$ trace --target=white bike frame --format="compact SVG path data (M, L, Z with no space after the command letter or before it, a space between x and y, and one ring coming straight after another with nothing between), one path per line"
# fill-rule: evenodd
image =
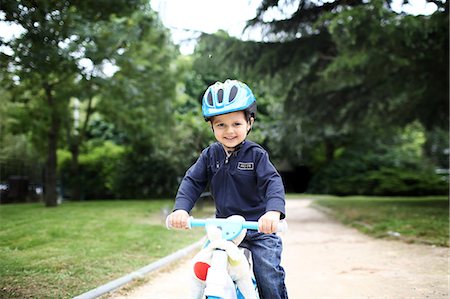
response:
M209 299L214 298L222 298L237 299L237 294L235 285L227 271L228 258L228 254L224 250L220 250L216 249L213 252L211 263L206 280L206 286L204 292L205 297Z
M206 286L204 290L204 296L209 299L255 299L259 298L256 286L254 288L254 294L247 296L250 298L244 298L242 294L238 291L236 286L228 272L228 253L224 250L217 248L213 250L212 257L206 280ZM234 219L220 219L216 218L200 219L195 219L191 216L188 222L188 228L201 227L207 227L212 225L220 229L222 234L222 239L230 241L237 237L244 229L258 230L258 222L254 221L242 221ZM282 232L287 230L287 223L283 219L278 226L278 232ZM248 271L251 271L250 266Z

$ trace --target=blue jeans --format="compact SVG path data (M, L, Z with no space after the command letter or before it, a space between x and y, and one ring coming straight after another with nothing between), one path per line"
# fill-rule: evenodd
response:
M287 291L285 285L285 273L283 268L280 264L281 260L282 244L280 237L275 234L266 234L255 231L248 230L246 236L239 246L251 250L253 261L253 269L258 287L258 291L261 299L265 299L288 298Z

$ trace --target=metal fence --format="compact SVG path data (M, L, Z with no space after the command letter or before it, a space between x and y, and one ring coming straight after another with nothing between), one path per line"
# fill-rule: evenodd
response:
M0 204L7 203L35 202L41 200L43 195L44 167L41 163L34 163L26 160L16 159L0 159Z

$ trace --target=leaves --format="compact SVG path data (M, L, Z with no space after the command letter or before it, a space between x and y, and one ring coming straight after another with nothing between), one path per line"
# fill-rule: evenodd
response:
M168 35L147 2L134 0L119 0L104 2L68 1L58 2L41 0L30 2L5 1L1 8L6 20L25 28L24 34L8 43L10 54L1 55L6 74L0 78L10 95L10 100L15 103L16 133L31 133L36 147L41 148L43 154L55 161L57 146L69 148L73 152L74 169L76 169L76 160L84 138L88 136L90 117L99 112L125 136L122 140L136 147L156 148L147 145L157 143L159 133L169 127L172 120L171 113L176 79L173 61L176 53ZM48 161L46 173L55 174L55 163ZM52 191L56 184L56 174L47 180L54 185L45 189ZM78 108L72 104L76 101L81 103ZM83 117L75 119L74 112ZM114 70L111 74L107 72L107 67Z
M261 2L255 18L247 24L253 29L261 28L265 42L241 41L219 34L202 36L197 50L203 57L198 61L205 73L220 69L216 77L223 73L237 75L253 84L255 95L266 86L270 86L270 91L261 94L268 102L269 107L281 103L284 108L277 127L278 138L265 134L270 139L277 140L273 148L282 150L281 158L288 159L293 166L305 164L315 172L326 167L346 151L370 152L374 150L372 145L360 146L359 138L377 139L377 135L407 126L418 121L428 132L437 128L448 130L448 9L440 9L430 16L414 16L396 13L389 9L389 1L336 1L324 3L307 1L268 1ZM285 14L283 18L267 18L271 12L284 10L288 5L292 14ZM206 54L210 54L216 59L212 62L206 59ZM420 163L426 158L422 155L413 163ZM382 138L378 142L388 142ZM256 82L265 82L261 86ZM394 151L397 145L391 145Z

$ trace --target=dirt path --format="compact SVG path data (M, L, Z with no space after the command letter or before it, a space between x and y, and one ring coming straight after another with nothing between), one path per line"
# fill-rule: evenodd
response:
M287 200L287 209L289 232L283 236L284 248L282 263L286 271L286 283L290 299L323 298L352 298L421 299L425 298L436 299L449 298L448 248L443 248L373 239L330 219L323 213L311 207L311 200ZM189 274L189 261L183 261L176 267L156 274L145 284L130 290L121 290L109 297L119 299L144 298L186 298L189 292L187 278Z

